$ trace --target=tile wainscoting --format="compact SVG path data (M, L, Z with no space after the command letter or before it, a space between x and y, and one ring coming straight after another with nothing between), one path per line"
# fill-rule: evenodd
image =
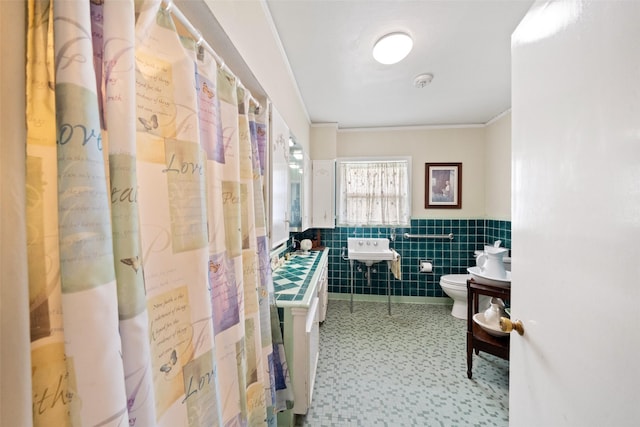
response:
M466 268L475 265L473 254L475 250L481 250L485 244L492 244L497 240L502 240L502 247L511 248L511 221L482 219L411 219L411 227L399 227L395 229L397 239L390 244L401 256L402 280L391 279L392 295L406 297L446 297L439 284L440 276L448 274L466 274ZM329 256L329 292L350 294L350 263L346 258L347 237L390 237L390 227L337 227L333 229L311 229L301 233L294 233L295 239L300 240L306 238L314 239L319 231L321 235L321 244L331 249ZM374 264L371 269L371 286L366 279L366 265L354 262L354 293L361 295L387 295L387 278L390 272L385 262ZM454 239L406 239L402 236L406 233L413 234L454 234ZM433 263L433 273L419 273L419 261L429 258Z

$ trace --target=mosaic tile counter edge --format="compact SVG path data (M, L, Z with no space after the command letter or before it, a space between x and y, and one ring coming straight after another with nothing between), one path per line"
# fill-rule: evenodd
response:
M321 270L320 266L328 259L329 253L329 248L319 251L310 251L306 254L298 252L292 252L291 258L282 266L273 272L273 280L277 307L281 308L300 307L308 307L315 292Z

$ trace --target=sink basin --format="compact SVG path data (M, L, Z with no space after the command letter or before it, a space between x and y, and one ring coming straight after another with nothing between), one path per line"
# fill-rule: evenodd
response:
M389 247L389 239L385 238L359 238L348 238L348 259L359 261L369 266L381 261L390 260L394 259L394 253Z

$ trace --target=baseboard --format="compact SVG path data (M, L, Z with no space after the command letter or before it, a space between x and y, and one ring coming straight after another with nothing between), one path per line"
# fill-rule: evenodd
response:
M391 296L391 302L396 303L422 304L441 305L452 305L454 301L447 297L428 297L406 296ZM353 301L372 302L378 302L385 303L388 301L388 297L384 295L376 295L354 294L353 297ZM343 293L329 293L328 296L329 300L345 300L349 301L351 298L351 294Z

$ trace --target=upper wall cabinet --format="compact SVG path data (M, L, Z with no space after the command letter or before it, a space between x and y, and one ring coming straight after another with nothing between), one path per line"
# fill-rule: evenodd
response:
M289 130L284 120L275 108L272 108L270 148L270 184L269 188L270 202L270 220L269 218L270 229L271 247L273 248L288 240L289 236L290 208L289 199L289 160L290 156L289 145Z
M312 204L312 227L317 228L335 228L335 160L312 160L312 193L313 197Z

